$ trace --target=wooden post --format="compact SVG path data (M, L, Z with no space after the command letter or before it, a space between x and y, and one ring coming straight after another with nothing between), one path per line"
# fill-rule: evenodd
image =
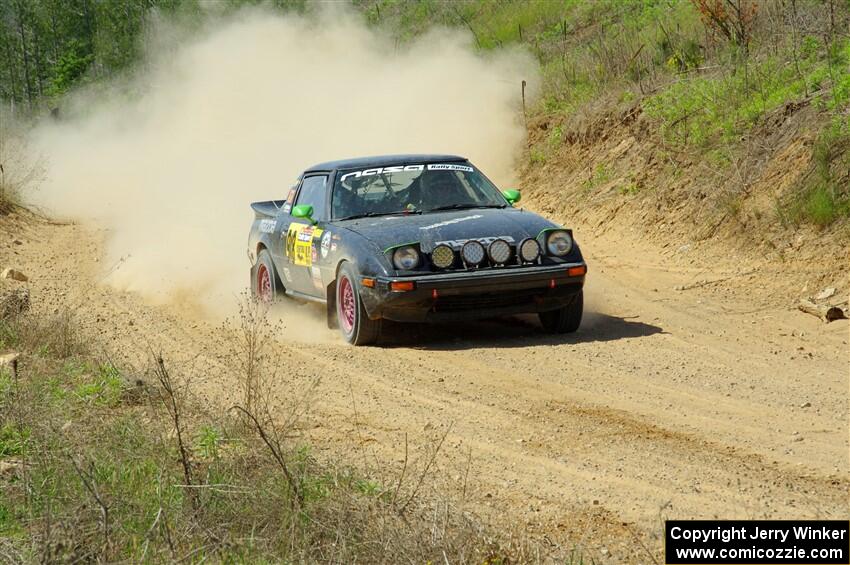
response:
M525 90L527 85L526 80L523 79L521 83L522 95L522 100L523 114L526 127L527 129L527 122L526 101Z

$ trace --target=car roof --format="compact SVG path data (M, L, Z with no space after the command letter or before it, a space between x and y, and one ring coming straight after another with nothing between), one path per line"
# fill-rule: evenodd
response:
M401 154L397 155L386 155L355 158L324 162L312 166L305 170L305 174L316 171L328 171L340 169L359 168L365 168L434 162L464 162L468 160L464 157L455 155L439 154Z

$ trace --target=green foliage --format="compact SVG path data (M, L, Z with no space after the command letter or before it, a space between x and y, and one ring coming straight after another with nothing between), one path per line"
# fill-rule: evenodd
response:
M711 75L688 77L678 81L647 99L644 104L646 116L658 120L662 134L668 142L682 147L689 146L708 148L720 145L736 145L739 138L754 126L767 114L789 103L812 95L816 103L826 109L834 110L846 106L850 97L850 74L847 69L850 58L850 41L836 42L829 53L817 37L805 37L797 54L785 53L763 57L749 62L746 68L734 68Z
M535 147L530 150L529 154L530 164L542 164L546 162L546 156L542 149Z
M850 123L846 119L836 118L824 129L814 145L812 154L813 158L812 174L784 201L777 204L777 212L782 222L808 223L821 227L826 227L838 220L850 218L850 130Z
M217 459L219 456L219 451L223 436L221 431L216 426L210 425L204 425L199 430L195 438L195 449L200 456L205 459Z
M812 223L821 227L826 226L832 223L841 215L847 215L848 209L847 202L842 202L837 199L834 191L823 185L819 185L805 195L802 208L800 211L805 218Z
M30 432L29 428L21 428L10 422L0 425L0 459L13 456L19 456L23 454L26 448L30 436Z
M607 165L603 163L599 163L594 169L591 177L582 183L582 188L585 192L589 192L610 181L611 177L611 172Z
M97 404L103 406L113 406L117 404L120 399L122 386L122 382L118 371L113 365L100 365L95 375L84 374L81 382L77 384L74 390L75 395L83 402L91 404Z
M641 190L636 182L632 180L632 181L619 187L619 191L621 195L631 196L636 194Z
M94 55L91 53L86 53L84 48L78 40L74 39L69 42L67 50L60 54L53 69L52 85L49 91L50 95L58 95L62 94L71 88L83 75L94 60Z
M360 479L354 482L356 490L367 496L377 496L383 493L383 489L378 481L367 479Z

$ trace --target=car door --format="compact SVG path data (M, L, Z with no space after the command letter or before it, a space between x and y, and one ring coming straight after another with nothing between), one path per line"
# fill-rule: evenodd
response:
M323 297L323 289L318 265L319 247L323 231L322 227L327 219L327 205L328 175L324 173L306 175L302 180L294 201L289 211L290 223L282 234L284 241L284 284L287 288L303 294L319 297ZM293 208L302 205L308 205L313 207L312 222L304 218L297 218L291 215Z

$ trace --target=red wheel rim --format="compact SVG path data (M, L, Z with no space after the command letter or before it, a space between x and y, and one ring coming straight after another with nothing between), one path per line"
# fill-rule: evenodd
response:
M353 287L348 277L343 276L340 280L339 285L338 299L339 309L339 320L343 330L346 334L350 334L354 328L356 312L356 302Z
M257 273L257 293L259 298L264 302L270 302L272 298L272 288L270 272L264 264L260 264Z

